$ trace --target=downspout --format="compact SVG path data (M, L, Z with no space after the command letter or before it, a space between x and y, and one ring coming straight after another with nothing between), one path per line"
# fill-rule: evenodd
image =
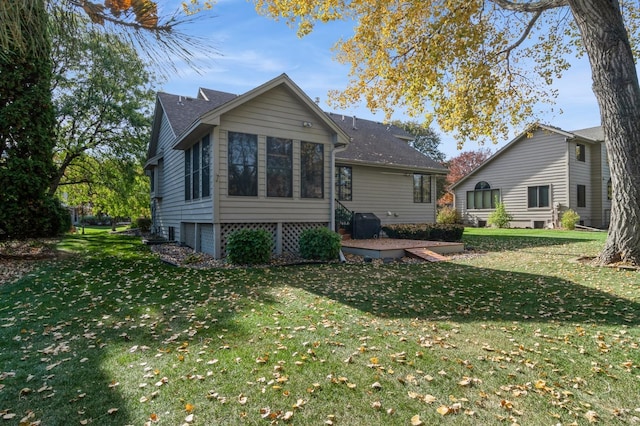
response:
M571 185L571 148L569 142L573 140L573 137L565 137L566 148L567 160L566 158L567 163L566 172L566 204L567 202L566 209L572 209L571 198L571 192L572 194ZM558 215L561 217L561 207Z
M334 231L336 230L335 223L335 159L336 145L335 142L332 146L330 157L330 222L329 226L330 230Z
M339 145L336 140L332 145L330 157L330 192L329 190L330 198L330 221L329 226L332 231L336 231L335 222L335 156L336 152L344 151L346 149L346 145ZM333 136L337 138L337 135Z

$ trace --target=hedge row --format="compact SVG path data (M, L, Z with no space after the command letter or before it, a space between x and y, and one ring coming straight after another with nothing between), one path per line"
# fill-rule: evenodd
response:
M382 229L389 238L405 239L426 240L439 241L456 242L461 241L465 226L457 224L396 224L383 226Z

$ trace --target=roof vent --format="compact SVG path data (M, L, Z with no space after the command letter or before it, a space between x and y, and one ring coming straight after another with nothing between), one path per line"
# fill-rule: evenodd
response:
M177 104L179 105L183 105L182 96L179 95L178 97L178 101Z
M356 123L356 117L354 114L352 122L352 128L353 130L357 130Z

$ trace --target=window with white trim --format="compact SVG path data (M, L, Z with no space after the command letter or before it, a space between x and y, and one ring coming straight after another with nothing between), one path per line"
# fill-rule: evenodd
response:
M488 182L484 181L480 181L475 186L473 191L467 191L467 209L491 209L495 208L495 201L500 199L500 189L492 189Z

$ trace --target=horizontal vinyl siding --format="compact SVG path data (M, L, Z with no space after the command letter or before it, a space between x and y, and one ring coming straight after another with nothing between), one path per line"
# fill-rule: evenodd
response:
M352 166L352 201L341 201L342 204L350 210L357 213L373 213L380 219L382 224L403 223L435 223L435 177L432 176L431 189L432 203L413 203L413 174L402 170L397 170L363 166Z
M476 184L481 181L485 181L494 189L499 189L507 212L513 216L512 227L532 227L534 221L543 221L547 223L553 221L553 204L557 203L566 206L568 201L566 195L567 145L563 136L544 130L537 130L531 138L525 138L515 143L504 151L455 190L455 206L465 219L472 222L479 220L486 221L492 209L476 210L468 210L466 204L466 191L473 191ZM549 208L528 208L528 187L550 185Z
M164 151L163 175L160 179L163 185L162 190L163 197L159 200L156 215L157 225L166 233L169 226L176 227L176 239L180 242L180 222L200 222L211 223L213 202L211 197L199 200L184 202L184 151L172 149L175 140L165 116L163 117L158 147Z
M332 133L317 121L318 117L313 114L284 88L278 87L261 96L223 115L220 126L220 155L216 165L217 171L217 188L219 188L219 223L280 222L330 222L330 166L332 143ZM227 136L229 131L248 133L258 135L258 197L228 196L228 153ZM268 136L284 138L293 140L293 198L267 197L266 178L266 140ZM324 199L312 199L300 198L300 141L324 144ZM313 123L311 128L302 127L305 121Z
M572 141L569 145L570 189L569 187L570 200L569 207L576 211L580 216L585 225L591 226L593 217L594 200L592 194L594 190L592 179L592 170L591 163L593 160L593 154L592 152L593 146L587 143L579 142L585 145L585 161L581 162L577 160L575 153L577 143ZM577 198L577 185L584 185L586 190L586 207L582 208L578 207Z

